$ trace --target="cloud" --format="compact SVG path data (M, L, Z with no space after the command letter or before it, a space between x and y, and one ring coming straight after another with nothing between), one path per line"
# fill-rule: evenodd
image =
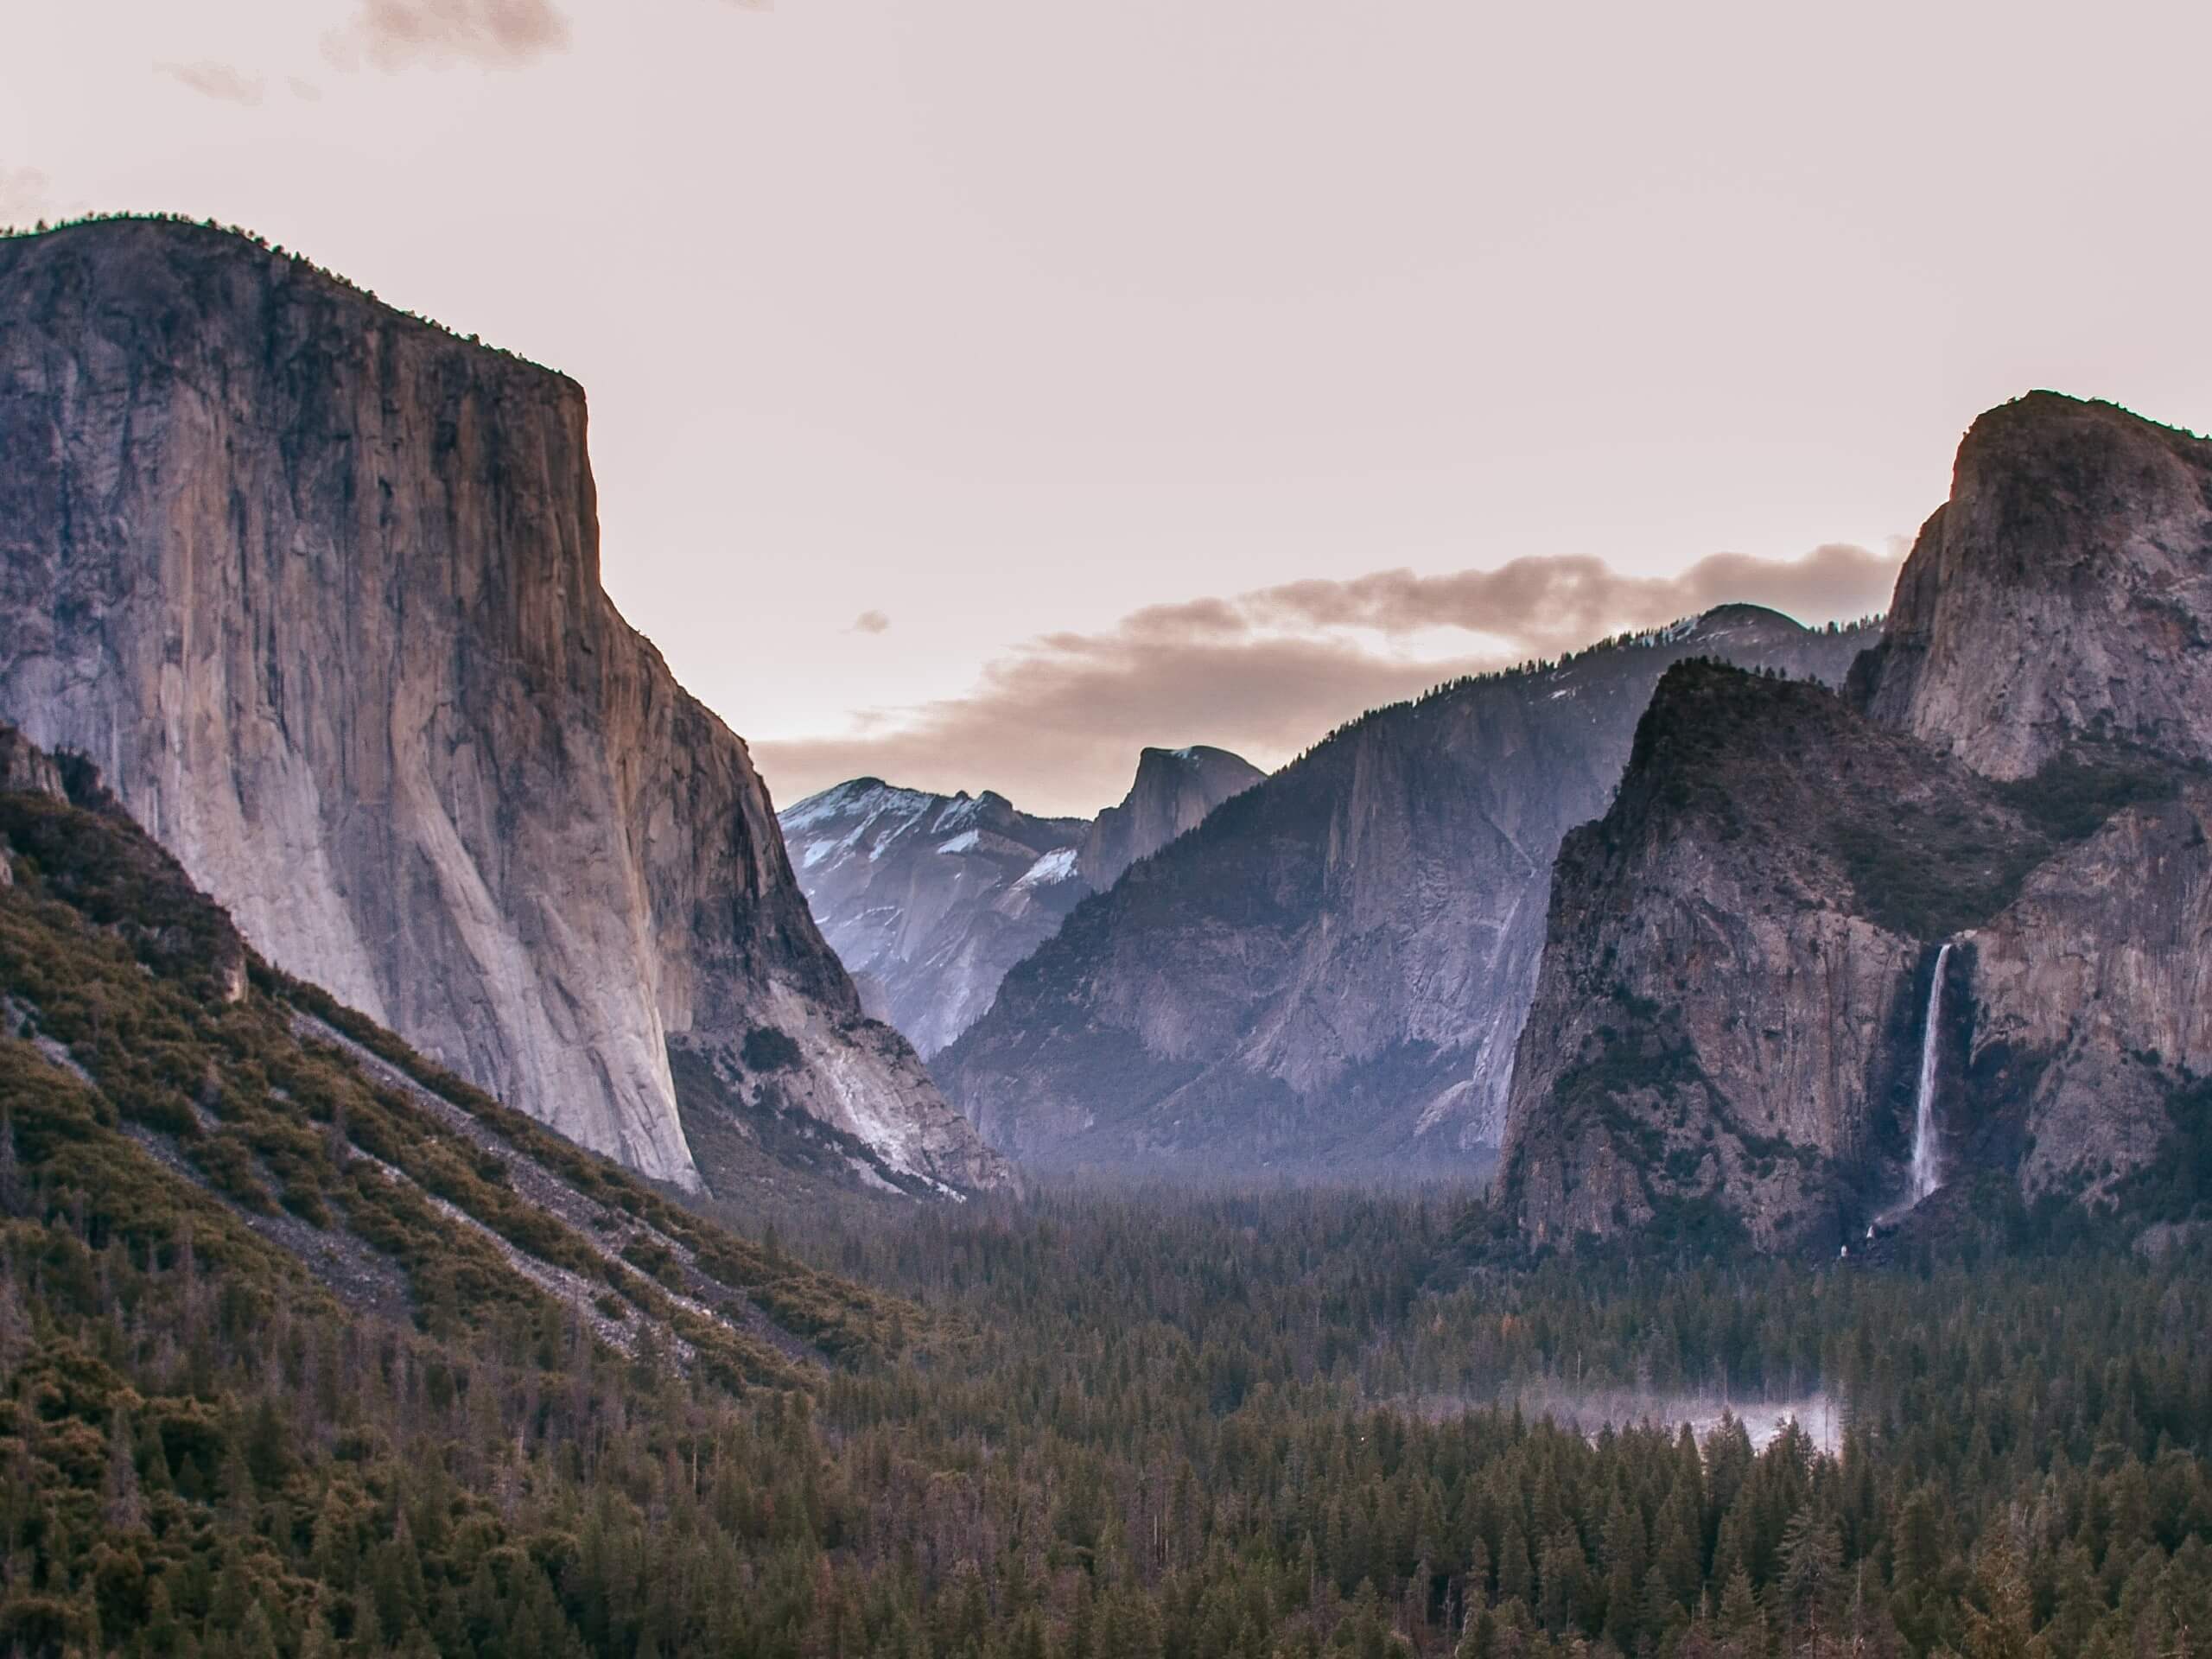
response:
M569 29L566 16L548 0L361 0L354 18L327 43L327 54L341 67L351 67L363 57L379 69L394 70L420 64L470 63L493 67L515 67L567 47Z
M1821 546L1800 560L1783 562L1738 554L1710 555L1676 576L1624 576L1594 556L1521 558L1495 569L1423 576L1401 569L1349 579L1292 582L1229 599L1207 599L1141 610L1125 620L1122 629L1156 639L1227 638L1263 628L1355 627L1395 639L1440 626L1487 635L1522 656L1553 656L1623 628L1655 625L1732 601L1763 604L1796 616L1821 619L1857 614L1880 607L1894 579L1897 560L1840 543Z
M1793 562L1716 554L1670 577L1626 576L1592 557L1524 558L1492 570L1427 575L1391 569L1344 581L1313 581L1141 609L1101 633L1050 633L987 665L971 693L906 710L863 710L848 733L828 738L756 741L753 748L781 801L862 774L937 789L994 787L1030 810L1088 812L1122 793L1141 747L1206 742L1234 749L1262 765L1277 765L1349 718L1459 675L1567 652L1624 629L1656 626L1733 601L1764 604L1808 622L1859 616L1884 607L1899 559L1835 543ZM1441 629L1466 636L1465 649L1413 653L1408 645Z
M263 84L258 78L246 75L231 66L212 60L192 63L167 62L156 66L158 71L209 99L249 107L259 105L263 98Z
M878 636L887 632L891 626L891 620L883 611L870 608L860 613L851 626L850 631Z

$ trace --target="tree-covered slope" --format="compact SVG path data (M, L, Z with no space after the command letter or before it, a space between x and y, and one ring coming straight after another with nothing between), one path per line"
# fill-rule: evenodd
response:
M893 1314L887 1303L764 1254L760 1247L672 1205L634 1175L568 1142L435 1067L381 1029L252 957L222 912L123 814L82 763L48 763L11 730L0 728L0 835L9 879L0 887L0 1100L7 1114L11 1211L33 1225L60 1217L88 1244L120 1243L131 1259L168 1272L184 1249L233 1297L324 1300L453 1339L517 1323L575 1324L611 1353L652 1356L733 1386L794 1382L817 1353L859 1353L879 1341Z

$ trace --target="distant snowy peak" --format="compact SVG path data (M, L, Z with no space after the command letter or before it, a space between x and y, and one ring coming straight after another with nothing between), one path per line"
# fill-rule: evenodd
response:
M888 810L911 815L925 810L930 804L944 798L889 785L879 779L867 778L845 782L804 799L778 815L787 836L829 821L868 821Z
M1052 933L1089 889L1069 879L1087 822L1027 815L995 791L946 795L902 788L861 778L802 800L779 816L793 866L822 931L859 983L868 1011L899 1029L926 1058L987 1008L1005 972Z
M803 799L779 816L791 860L820 930L857 982L868 1012L897 1027L926 1058L948 1045L988 1007L1007 973L1052 935L1084 899L1200 821L1211 808L1262 775L1237 757L1217 748L1145 749L1127 799L1093 822L1027 815L994 791L948 795L898 787L874 777L854 779Z

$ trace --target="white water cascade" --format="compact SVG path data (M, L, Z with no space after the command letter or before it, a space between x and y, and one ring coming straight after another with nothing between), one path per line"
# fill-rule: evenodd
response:
M1936 1087L1945 973L1952 944L1947 942L1939 948L1930 987L1918 1077L1915 1127L1910 1154L1908 1208L1926 1199L1942 1185L1941 1152L1934 1116L1934 1099Z

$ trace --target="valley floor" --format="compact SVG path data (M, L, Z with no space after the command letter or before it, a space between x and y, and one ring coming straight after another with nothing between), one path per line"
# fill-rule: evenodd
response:
M2187 1247L2152 1263L2094 1238L2031 1241L2002 1259L1955 1240L1943 1257L1877 1269L1682 1261L1484 1265L1485 1217L1460 1194L1045 1195L849 1224L827 1213L768 1252L880 1287L906 1312L880 1352L738 1396L594 1342L578 1322L507 1321L438 1341L292 1297L263 1300L196 1260L138 1252L10 1165L0 1174L0 1643L22 1653L948 1656L1049 1659L1222 1659L1285 1654L2173 1654L2212 1618L2212 1281ZM1826 1424L1758 1423L1760 1405L1825 1393ZM1660 1421L1601 1428L1607 1402ZM1700 1402L1696 1434L1675 1423L1674 1402Z

